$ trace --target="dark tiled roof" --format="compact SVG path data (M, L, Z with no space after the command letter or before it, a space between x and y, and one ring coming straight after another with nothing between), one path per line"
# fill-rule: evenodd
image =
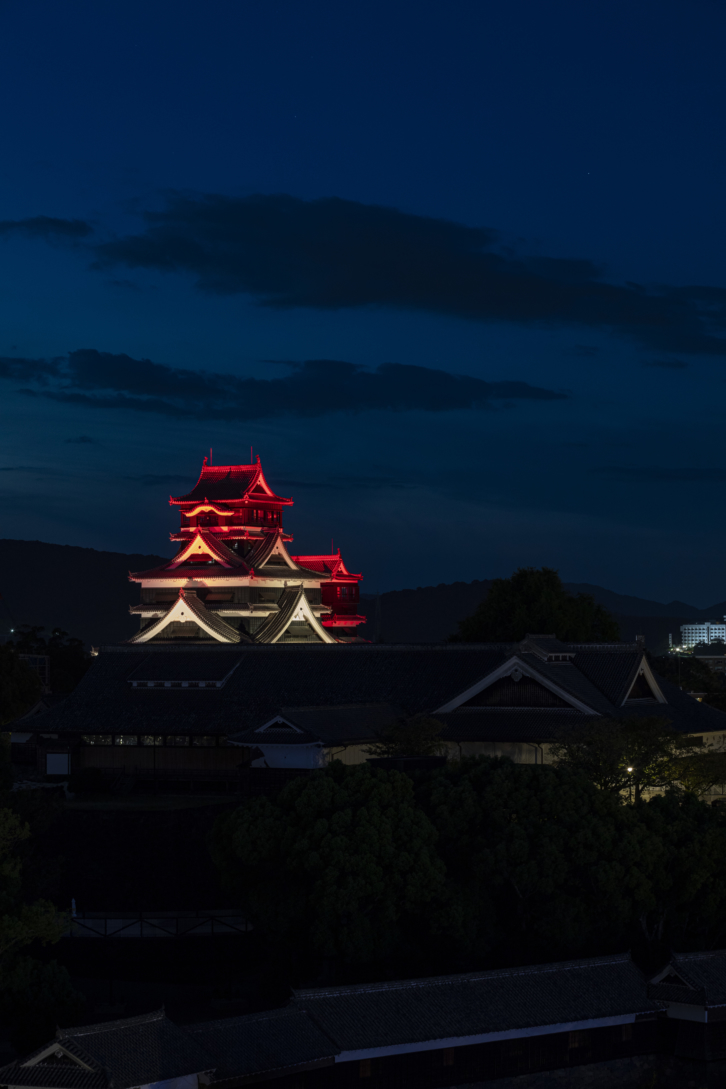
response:
M245 495L256 479L259 470L257 465L225 467L204 466L197 483L189 493L172 499L176 503L201 500L207 498L211 500L240 499Z
M33 1089L106 1089L109 1081L103 1072L86 1069L80 1066L49 1063L38 1063L32 1066L24 1066L14 1063L0 1068L0 1084L23 1086Z
M676 974L697 992L703 992L708 1005L726 1005L726 949L717 951L674 955L671 960L671 964Z
M287 589L283 591L278 601L278 612L271 614L254 635L259 642L265 643L273 641L285 631L304 595L304 591L301 587L293 589Z
M529 1028L655 1011L659 1007L646 996L646 982L627 954L532 967L399 982L295 992L294 1005L307 1011L342 1052Z
M338 708L385 703L405 714L434 713L499 667L518 649L509 646L465 644L408 646L279 644L251 646L122 646L103 649L73 693L60 705L32 719L33 728L42 732L115 733L213 733L233 735L264 724L282 709L330 707L332 714L319 717L334 724ZM664 681L658 681L669 703L618 706L603 694L608 668L616 674L611 690L623 690L623 677L635 672L638 663L633 649L591 652L601 666L598 684L592 676L578 670L578 653L573 663L546 663L532 655L522 656L533 672L553 682L602 714L655 714L669 718L678 730L694 733L726 730L726 717ZM569 709L557 716L541 710L502 711L457 711L463 720L460 729L472 741L475 720L492 726L489 714L502 714L501 723L511 725L508 737L493 738L490 732L481 740L547 739L553 736L552 724L569 725L573 714ZM215 658L224 663L240 662L222 689L132 688L128 678L143 664L144 675L156 674L155 655L162 656L167 674L173 663L179 680L199 680ZM341 733L350 741L359 727L341 724ZM301 726L319 733L310 716L302 712ZM336 741L332 725L326 738ZM537 734L541 725L548 730L544 736ZM446 715L447 728L451 728L452 715Z
M402 713L387 703L379 704L361 704L336 706L283 708L280 713L297 725L314 732L323 740L367 740L379 734L382 729L394 722Z
M658 984L649 984L648 993L652 999L659 1001L693 1005L706 1005L706 995L704 990L671 983L662 982Z
M303 1011L291 1006L282 1009L188 1026L187 1031L206 1051L214 1055L217 1065L214 1081L220 1081L235 1077L266 1073L306 1064L332 1062L337 1050L331 1041Z
M115 1089L120 1089L212 1070L216 1064L211 1055L187 1032L166 1018L162 1010L153 1014L93 1025L58 1030L57 1036L61 1043L72 1042L108 1073Z
M542 660L533 654L526 653L518 655L532 670L567 692L594 712L606 715L613 713L613 706L572 661L550 663Z
M603 654L586 648L580 648L573 661L574 667L594 685L613 706L618 707L624 699L635 676L642 659L642 651L632 648L625 649L622 653Z
M227 650L221 650L213 655L194 655L191 659L186 655L181 656L175 653L161 651L148 655L144 655L143 659L128 675L129 682L171 681L208 681L221 682L240 663L239 653ZM188 672L191 663L196 671L193 676Z

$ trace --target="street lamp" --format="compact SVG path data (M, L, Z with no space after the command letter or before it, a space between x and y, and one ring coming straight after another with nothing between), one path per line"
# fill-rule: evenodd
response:
M631 766L627 768L628 773L631 773L631 776L629 784L629 803L632 804L632 773L635 769Z

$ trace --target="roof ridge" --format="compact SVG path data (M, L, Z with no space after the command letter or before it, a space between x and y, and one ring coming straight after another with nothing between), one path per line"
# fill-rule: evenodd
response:
M418 986L441 986L450 984L513 976L529 975L575 969L601 966L618 963L632 963L631 954L627 952L596 957L544 964L485 970L477 972L431 977L424 977L406 980L390 981L368 984L355 984L329 988L293 990L295 999L321 997L344 994L373 992L411 988Z
M57 1038L61 1040L82 1034L91 1035L107 1031L158 1021L167 1020L164 1006L147 1014L137 1015L132 1017L87 1025L57 1029Z

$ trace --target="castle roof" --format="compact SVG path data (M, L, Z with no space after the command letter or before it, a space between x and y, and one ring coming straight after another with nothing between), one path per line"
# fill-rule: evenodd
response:
M247 498L278 502L287 505L292 504L292 499L277 496L266 482L258 459L256 464L216 466L209 465L205 457L198 481L192 490L185 495L170 498L170 504L182 504L208 500L213 501L233 501Z
M347 578L357 580L362 579L363 575L350 573L344 564L339 549L337 553L327 554L300 555L291 557L295 562L306 569L327 575L334 579Z

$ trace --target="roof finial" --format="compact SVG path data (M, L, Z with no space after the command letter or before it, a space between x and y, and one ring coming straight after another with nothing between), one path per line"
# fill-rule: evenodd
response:
M203 467L207 466L208 460L206 456L204 456L203 461Z

